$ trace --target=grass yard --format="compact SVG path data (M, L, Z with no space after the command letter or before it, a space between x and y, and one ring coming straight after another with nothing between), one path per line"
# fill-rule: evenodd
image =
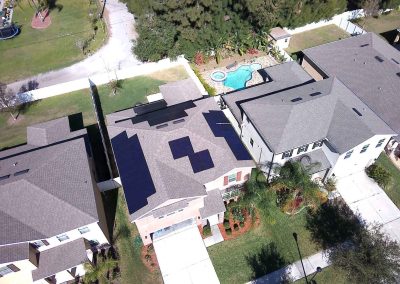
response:
M76 40L88 39L93 33L92 25L89 19L89 15L90 11L98 12L97 0L59 0L55 3L63 6L60 12L56 8L51 11L50 15L52 23L47 29L39 30L31 28L31 21L34 14L34 8L30 7L27 0L22 0L20 6L15 8L13 20L17 25L21 26L21 33L13 39L2 41L0 45L0 75L1 81L7 83L21 79L40 73L68 66L83 59L85 57L76 45ZM107 36L105 25L101 22L97 22L98 28L95 37L87 49L92 52L99 48L105 41Z
M140 256L142 243L135 224L130 224L125 200L123 190L119 188L115 217L114 237L119 256L119 265L121 273L120 283L125 284L136 283L151 284L162 283L161 275L160 271L150 272L143 263Z
M382 166L388 170L391 174L392 176L392 180L388 187L384 189L386 193L390 198L396 205L399 209L400 207L400 172L398 168L393 164L388 156L384 153L382 153L379 157L376 163Z
M8 113L0 113L0 149L17 145L26 142L26 127L33 124L50 120L72 114L82 112L85 126L93 124L96 120L90 95L89 90L82 90L71 93L45 99L34 103L22 112L18 120L14 121ZM153 73L146 76L140 76L121 81L121 88L114 97L108 85L99 86L99 90L100 98L104 114L108 114L112 112L130 107L140 102L146 101L146 96L159 91L158 87L166 82L180 80L189 77L183 67L177 67Z
M386 15L382 15L377 18L370 17L366 19L361 19L357 22L360 26L364 27L365 30L379 34L382 33L396 29L400 27L400 11L395 10L390 13Z
M349 37L350 35L335 25L332 24L327 26L300 33L296 34L291 37L289 47L285 50L289 53L295 53L304 49L320 45L326 43Z
M350 283L346 279L344 274L340 271L336 270L332 267L327 267L322 270L322 272L317 274L314 279L317 283L324 284L332 283L337 284L345 284ZM293 283L295 284L301 284L305 283L305 279L304 278L298 280ZM312 276L313 275L309 276L308 275L308 280L311 280Z
M255 271L266 271L271 272L278 269L299 259L295 241L292 235L295 231L298 235L299 245L303 257L316 253L318 249L315 244L311 241L310 233L305 229L305 219L306 211L304 210L300 213L291 217L281 212L279 208L276 207L271 210L271 217L267 220L262 220L260 226L233 240L225 241L208 248L209 254L221 283L244 283L254 278L261 276ZM265 252L265 247L271 243L275 244L277 249L277 254L271 255ZM250 261L257 255L258 262Z

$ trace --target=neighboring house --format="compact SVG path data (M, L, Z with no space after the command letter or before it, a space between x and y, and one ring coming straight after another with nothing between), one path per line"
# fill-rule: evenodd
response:
M297 63L289 62L264 69L263 73L268 74L272 79L261 85L225 95L222 98L237 120L240 128L241 138L255 160L262 168L270 179L274 174L274 165L282 165L287 161L293 159L311 167L312 177L318 177L323 180L331 176L344 176L359 171L374 162L392 136L397 134L337 78L330 78L317 82L313 81ZM291 84L284 79L293 80Z
M127 203L131 221L136 224L145 245L151 243L154 237L163 234L174 226L178 226L189 220L195 221L199 225L222 223L225 209L224 201L231 199L231 192L242 186L249 177L254 163L229 122L213 98L190 100L182 102L185 98L178 100L176 91L171 101L164 93L164 100L107 115L108 130ZM163 90L179 90L175 83L173 88L159 88Z
M6 150L0 151L0 283L62 283L84 274L83 262L93 257L92 249L109 242L104 233L107 231L102 200L94 179L94 169L91 151L86 130L71 131L68 117L27 127L27 144Z

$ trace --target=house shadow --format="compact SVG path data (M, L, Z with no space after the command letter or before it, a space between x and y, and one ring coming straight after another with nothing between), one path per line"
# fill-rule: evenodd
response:
M306 217L306 228L310 231L312 240L318 244L324 249L326 249L340 244L354 238L355 237L360 234L364 227L364 223L360 216L354 214L352 211L342 199L336 199L325 203L318 208L315 212L309 211Z
M259 251L251 255L246 256L246 260L248 265L252 271L252 279L255 279L264 276L273 272L276 272L271 277L280 279L285 276L286 272L285 266L289 264L285 259L279 252L275 243L271 242L271 243L263 245ZM280 281L275 283L280 283Z

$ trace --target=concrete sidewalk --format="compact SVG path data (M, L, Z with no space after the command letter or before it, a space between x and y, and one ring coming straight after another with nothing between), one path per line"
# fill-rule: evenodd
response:
M295 281L304 278L304 274L302 266L300 260L299 261L266 275L255 280L249 282L246 284L271 284L280 283L287 275L289 279ZM320 252L310 256L303 259L304 269L306 271L306 275L313 275L316 271L318 267L324 268L330 265L324 251Z

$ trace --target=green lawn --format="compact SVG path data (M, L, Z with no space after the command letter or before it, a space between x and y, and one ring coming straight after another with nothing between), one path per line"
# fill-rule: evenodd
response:
M349 283L348 280L347 281L343 272L337 270L332 267L325 267L322 272L317 274L314 279L318 284L328 284L332 283L337 284L345 284ZM304 278L298 280L293 283L297 284L300 284L305 283L305 279ZM313 275L307 277L310 281Z
M400 208L400 173L399 169L395 166L387 156L384 152L379 157L376 163L384 167L385 168L391 173L392 177L392 181L387 188L384 189L386 193L390 198L396 205L396 206Z
M350 35L335 25L329 25L327 26L296 34L291 37L289 46L286 50L288 53L293 53L312 47L349 37Z
M82 112L85 126L95 123L96 120L90 95L89 90L82 90L45 99L34 103L24 111L21 114L18 120L14 121L8 113L0 113L0 148L9 147L17 145L26 142L26 126L36 123L42 122L80 112ZM174 81L184 79L188 76L183 67L175 67L162 72L158 72L144 76L140 76L125 80L121 82L122 87L115 96L111 94L111 91L107 85L98 87L101 102L104 114L108 114L112 112L130 107L140 102L146 101L146 96L150 94L159 92L159 86L169 81Z
M392 12L386 15L382 15L377 18L370 17L366 19L361 19L357 22L360 26L364 27L365 30L379 34L382 33L396 29L400 27L400 11L392 11Z
M150 284L162 283L161 274L159 269L152 273L146 268L141 259L140 255L142 243L135 224L130 224L125 200L123 190L119 189L115 218L115 222L114 237L119 255L119 265L121 272L121 277L120 282L123 284L137 283Z
M279 257L273 256L274 261L280 257L281 261L279 267L289 264L299 259L295 241L292 235L295 231L298 235L299 244L303 257L316 253L319 250L311 240L310 234L305 228L305 219L306 211L304 210L300 213L291 217L283 213L276 207L271 210L271 215L268 221L264 219L260 226L237 238L232 240L226 241L208 248L209 254L221 283L244 283L251 280L254 276L253 272L257 269L254 264L250 264L249 258L261 252L263 247L271 243L276 245ZM264 265L268 267L270 259L266 254L261 260L260 266ZM278 267L273 267L272 271L278 269Z
M22 0L20 7L15 8L13 20L16 24L21 26L21 33L13 39L2 41L0 45L0 75L1 81L7 83L31 76L40 73L68 66L83 59L85 57L82 53L76 46L76 41L82 39L87 39L93 32L88 16L91 10L97 9L96 0L91 5L89 0L59 0L55 2L63 6L60 12L56 9L52 10L50 14L52 23L47 29L39 30L31 28L31 21L35 11L29 5L27 0ZM96 36L87 49L93 51L97 49L105 42L106 36L105 24L99 22Z

